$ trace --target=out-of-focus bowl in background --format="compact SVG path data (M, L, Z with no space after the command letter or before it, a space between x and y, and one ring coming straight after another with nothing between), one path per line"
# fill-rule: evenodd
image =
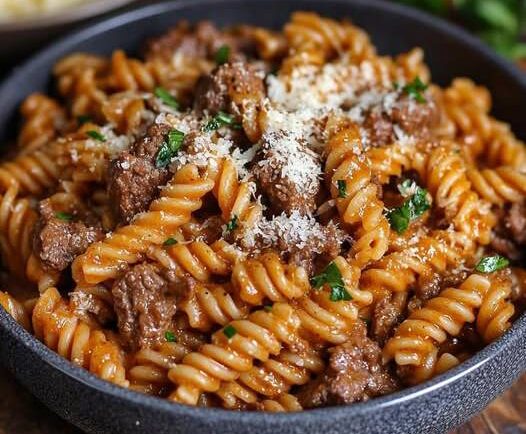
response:
M117 10L121 11L124 7L136 2L136 0L81 0L79 3L68 5L62 9L56 9L44 14L30 15L18 18L6 20L0 20L0 64L4 67L8 65L13 65L19 60L41 47L59 35L66 33L98 16L107 15Z

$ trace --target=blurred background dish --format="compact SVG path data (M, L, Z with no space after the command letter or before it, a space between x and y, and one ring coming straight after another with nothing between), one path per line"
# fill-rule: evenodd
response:
M92 19L101 15L116 12L121 12L125 7L135 3L134 0L0 0L0 57L3 68L7 65L13 65L27 55L41 47L55 38L74 29Z

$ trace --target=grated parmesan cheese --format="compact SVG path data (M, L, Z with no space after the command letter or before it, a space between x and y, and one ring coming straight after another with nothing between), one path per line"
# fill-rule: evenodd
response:
M327 227L322 226L315 218L309 215L302 215L298 211L294 211L288 216L285 212L270 219L262 218L252 227L247 230L244 234L243 243L247 248L254 250L263 250L269 248L275 247L280 244L293 247L300 250L308 247L314 253L321 253L323 247L327 241ZM337 231L338 235L340 239L340 243L344 241L345 237L342 231Z

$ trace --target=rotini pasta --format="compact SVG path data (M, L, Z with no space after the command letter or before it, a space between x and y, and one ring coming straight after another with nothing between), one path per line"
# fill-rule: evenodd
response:
M492 117L490 92L466 78L457 78L446 89L433 84L420 47L394 56L379 56L367 33L348 21L323 17L311 12L295 12L280 31L243 25L220 29L209 22L181 22L163 35L150 39L138 56L119 49L107 56L73 52L54 65L55 97L34 92L22 104L20 130L11 153L0 163L0 250L10 293L0 291L0 305L24 327L56 353L107 381L177 403L237 410L284 412L367 400L425 380L451 369L506 332L526 304L526 272L520 262L526 241L526 148L506 124ZM33 294L18 293L19 285Z

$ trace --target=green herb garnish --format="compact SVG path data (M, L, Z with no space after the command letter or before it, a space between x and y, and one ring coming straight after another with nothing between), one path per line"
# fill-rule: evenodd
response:
M238 226L238 218L235 214L227 224L226 226L226 230L227 232L231 232L237 228Z
M229 339L231 339L237 332L237 330L231 325L227 325L223 330L224 335Z
M177 342L177 339L174 332L172 331L166 331L165 334L165 340L168 342Z
M161 87L157 87L154 91L155 96L162 100L163 103L175 109L179 109L179 104L177 101L165 88Z
M398 187L403 196L409 194L412 189L414 192L410 198L406 200L402 206L392 209L386 214L392 228L400 234L407 230L409 223L417 218L430 208L430 204L427 198L427 190L420 187L413 183L409 184L405 181Z
M224 126L230 126L233 128L238 129L241 127L239 123L235 122L233 116L224 112L220 111L214 116L204 125L203 130L205 132L209 132L214 131Z
M175 238L171 237L169 238L168 238L163 242L163 246L167 247L170 246L177 244L177 240Z
M227 45L223 45L216 51L215 56L215 60L218 65L221 65L227 63L229 59L230 55L230 47Z
M273 306L271 305L264 305L263 307L265 311L269 312L271 311Z
M323 285L327 285L331 289L330 300L333 301L351 300L352 296L348 292L345 287L341 273L335 262L330 262L323 272L311 278L310 282L315 289L320 289Z
M419 103L426 103L427 101L423 94L423 93L428 87L428 85L422 82L418 76L413 81L409 83L402 88L402 91L408 95Z
M156 167L161 168L165 167L169 164L171 160L177 153L182 145L184 138L185 134L179 130L173 129L169 131L165 140L162 144L157 155L156 162Z
M509 260L506 258L499 255L491 256L482 258L478 263L475 268L476 271L484 273L491 273L501 269L506 268L509 264Z
M73 220L73 215L69 213L61 211L59 211L55 213L55 217L63 221L69 221Z
M106 137L97 131L95 130L90 130L85 133L88 135L88 136L96 140L101 142L105 142L106 141Z
M341 198L346 198L347 196L347 188L346 181L344 180L337 180L338 193L338 197Z
M77 123L80 125L82 125L91 121L93 119L88 115L81 115L77 116Z

